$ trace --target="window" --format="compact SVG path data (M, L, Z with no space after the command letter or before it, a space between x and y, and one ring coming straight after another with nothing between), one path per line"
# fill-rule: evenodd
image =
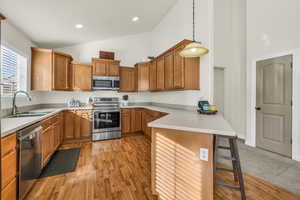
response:
M11 96L15 91L20 90L26 90L27 86L27 59L14 51L2 45L1 48L1 70L0 68L1 76L1 81L0 81L3 85L1 88L1 95L6 96Z

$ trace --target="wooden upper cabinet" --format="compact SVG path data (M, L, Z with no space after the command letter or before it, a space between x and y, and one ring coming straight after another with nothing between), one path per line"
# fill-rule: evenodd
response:
M93 58L92 60L93 64L93 75L96 76L106 76L107 74L107 64L105 60L101 59L97 59Z
M164 56L165 68L165 89L170 90L172 90L174 87L174 55L173 51L172 51L168 53Z
M130 67L120 67L120 92L135 92L137 89L137 81L136 72L136 68Z
M185 65L184 58L179 54L184 47L183 45L181 46L180 46L174 50L174 79L173 84L174 89L183 89L185 86Z
M94 58L92 59L93 65L93 75L96 76L119 76L119 71L120 61L115 60L101 59Z
M71 57L64 55L60 53L54 52L53 55L53 89L56 90L71 90L71 67L70 63L71 61Z
M92 89L92 65L83 63L72 62L72 75L73 73L72 82L72 89L78 91L91 91Z
M164 90L165 88L165 66L164 57L161 57L156 60L157 72L157 86L156 84L157 90Z
M34 90L44 91L59 90L71 90L71 82L72 84L71 78L72 78L70 61L71 63L72 59L70 55L48 49L32 48L32 56L31 79L31 89Z
M148 91L149 89L149 63L147 62L143 62L145 63L139 63L135 66L137 66L138 74L138 91Z
M150 61L149 68L149 90L152 91L156 91L157 89L157 70L156 61L152 61L151 63Z
M111 76L119 76L119 72L120 62L118 61L114 62L109 62L107 65L108 70L107 68L108 74L106 75Z

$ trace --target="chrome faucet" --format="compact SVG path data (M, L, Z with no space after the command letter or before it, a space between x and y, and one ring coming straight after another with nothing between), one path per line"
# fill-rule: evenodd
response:
M13 100L12 111L12 115L16 115L18 113L18 109L16 105L16 100L17 94L22 93L26 95L29 101L33 100L32 99L30 95L25 91L20 90L15 92L14 91Z

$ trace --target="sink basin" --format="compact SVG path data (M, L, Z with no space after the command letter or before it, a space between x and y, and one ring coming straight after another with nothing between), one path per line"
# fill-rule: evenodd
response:
M42 112L28 111L30 112L26 112L18 113L14 115L8 116L8 118L15 118L30 117L43 116L48 114L52 112Z

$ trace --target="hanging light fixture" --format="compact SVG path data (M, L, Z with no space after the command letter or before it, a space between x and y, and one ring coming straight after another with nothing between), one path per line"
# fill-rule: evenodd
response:
M204 55L208 53L210 51L204 47L203 46L201 42L196 42L195 39L195 0L193 0L193 42L185 46L185 47L180 53L181 56L184 57L199 57Z

